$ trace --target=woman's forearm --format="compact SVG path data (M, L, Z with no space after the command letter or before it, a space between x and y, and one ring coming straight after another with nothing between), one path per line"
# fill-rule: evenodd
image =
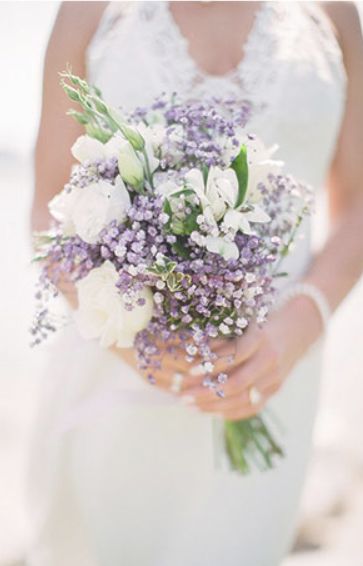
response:
M324 247L314 260L306 274L303 280L317 286L324 294L332 310L336 309L360 278L363 270L363 194L357 196L340 217L333 229Z

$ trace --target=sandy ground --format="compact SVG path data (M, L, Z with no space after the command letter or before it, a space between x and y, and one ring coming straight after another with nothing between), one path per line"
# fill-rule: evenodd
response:
M320 414L316 428L314 454L301 508L300 525L295 551L282 566L363 566L363 560L363 445L362 441L363 407L363 351L362 347L363 325L363 286L359 285L337 314L332 324L327 347ZM15 566L22 558L28 534L28 524L24 503L26 465L31 426L35 415L39 390L39 375L46 356L46 350L29 350L27 330L32 312L32 287L34 276L29 266L29 254L27 216L31 187L31 172L28 162L12 156L0 156L0 170L2 205L0 209L0 234L2 243L0 309L1 314L0 341L0 460L0 566Z

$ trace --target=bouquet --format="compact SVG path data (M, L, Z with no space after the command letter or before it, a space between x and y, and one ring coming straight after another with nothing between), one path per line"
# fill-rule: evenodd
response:
M79 111L71 110L70 114L84 126L85 132L71 148L77 162L63 190L50 201L49 210L55 222L51 230L35 235L37 256L42 265L37 296L39 305L32 330L34 344L38 343L58 327L47 303L56 292L57 283L65 276L76 284L79 306L74 318L84 339L98 339L103 347L135 348L139 365L151 384L156 382L154 371L163 367L160 340L169 352L181 352L191 364L197 358L204 372L203 385L223 397L228 374L214 372L216 356L212 349L213 339L242 337L252 322L264 324L275 295L275 282L282 258L288 253L302 219L309 212L310 196L308 188L290 176L282 173L283 163L272 159L275 148L266 148L261 140L247 131L251 109L250 103L219 99L180 101L177 95L160 97L151 105L126 114L108 105L97 89L68 71L61 74L62 85L69 98L80 105ZM225 421L226 449L233 468L245 474L256 461L264 469L272 467L275 459L283 454L261 414L242 421Z

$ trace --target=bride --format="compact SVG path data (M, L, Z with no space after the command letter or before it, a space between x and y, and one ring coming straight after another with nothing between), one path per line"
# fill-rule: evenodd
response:
M262 329L252 328L235 343L237 354L224 399L216 399L201 386L201 377L189 375L184 360L167 357L154 386L136 371L133 351L102 351L97 344L82 341L72 326L66 328L51 349L32 461L31 487L34 536L27 563L32 566L278 566L291 545L297 508L308 461L319 386L322 335L329 317L357 281L363 264L362 227L363 127L363 43L356 8L349 2L138 2L63 3L51 36L45 60L43 107L36 152L36 187L32 215L34 230L48 227L47 203L67 180L72 161L69 149L81 131L65 114L69 104L58 85L58 73L70 63L74 72L96 84L110 103L127 108L147 104L162 91L195 98L214 95L251 100L258 109L248 127L269 144L279 143L278 157L285 161L287 170L319 191L325 185L329 190L333 227L322 252L312 255L310 221L304 224L305 235L287 263L289 293ZM278 417L286 457L272 471L243 477L226 468L221 425L224 419L240 419L258 412L267 404ZM167 396L181 401L163 405L160 400L176 372L184 374L181 390ZM62 289L70 304L77 306L72 286L64 282ZM259 399L249 395L252 385Z

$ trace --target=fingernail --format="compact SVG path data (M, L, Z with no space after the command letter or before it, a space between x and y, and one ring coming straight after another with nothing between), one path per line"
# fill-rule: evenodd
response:
M182 404L189 405L193 404L195 401L195 397L191 395L184 395L180 397L180 400Z
M203 366L199 365L191 368L190 372L189 372L191 376L200 376L204 374L205 372Z

